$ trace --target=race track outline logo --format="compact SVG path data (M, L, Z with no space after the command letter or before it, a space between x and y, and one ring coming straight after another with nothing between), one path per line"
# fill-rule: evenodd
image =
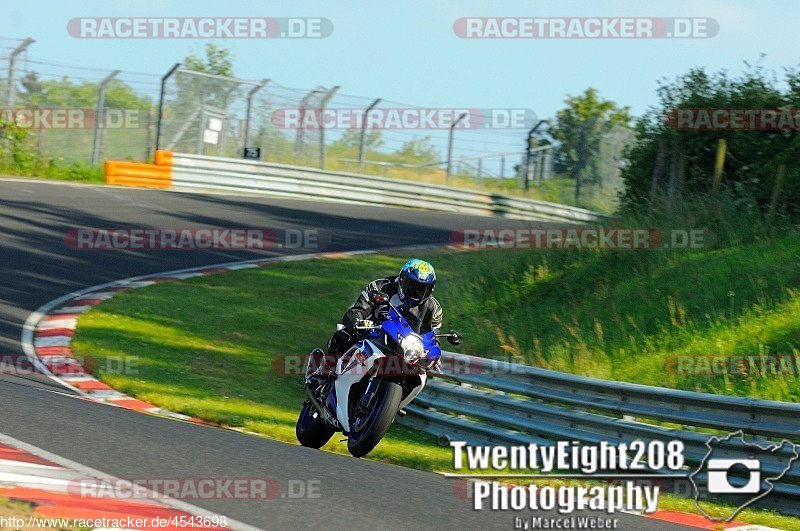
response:
M717 522L731 522L741 511L770 494L775 489L775 483L781 480L791 469L794 464L800 457L797 445L785 439L778 443L767 443L763 446L755 442L746 442L743 429L729 434L725 437L713 436L705 443L708 451L697 469L688 476L694 491L694 502L699 512L710 521ZM744 446L762 451L775 452L785 447L789 448L792 454L785 467L779 474L762 479L769 487L760 493L762 480L761 462L756 459L712 459L714 448L712 444L726 443L738 438ZM706 512L700 504L700 488L695 478L703 471L707 471L707 489L710 494L754 494L756 495L740 506L727 518L715 517ZM732 485L728 479L728 472L736 465L743 466L751 473L747 483L742 486Z

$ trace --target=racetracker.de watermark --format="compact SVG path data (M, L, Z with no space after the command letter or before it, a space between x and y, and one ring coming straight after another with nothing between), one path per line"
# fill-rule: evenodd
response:
M138 516L115 513L117 517L102 516L78 518L45 517L32 514L24 517L12 515L8 516L0 515L0 529L25 529L42 528L65 529L185 529L197 528L205 530L212 529L230 529L227 522L228 518L222 515L195 515L183 513L179 513L166 516Z
M454 376L461 375L475 375L526 374L528 367L513 363L518 360L511 354L506 355L500 354L498 359L490 359L471 356L442 356L434 366L424 363L436 372ZM368 369L360 363L366 358L359 352L342 358L344 369L351 375L374 373L383 377L408 376L418 375L428 370L416 365L410 366L396 357L390 357ZM273 357L271 361L271 369L276 376L297 377L305 376L308 370L314 371L322 362L325 355L314 356L314 358L307 354L281 354ZM327 355L332 367L338 361L339 357L334 355Z
M49 130L75 130L94 129L99 126L105 129L135 129L147 127L147 120L146 111L131 109L104 109L101 120L98 122L97 110L84 108L0 108L0 124L11 124L22 129Z
M162 499L167 498L183 500L268 500L279 498L298 499L321 499L321 479L298 479L278 480L273 478L231 477L185 478L158 478L150 477L125 479L113 478L82 478L69 481L67 485L67 493L73 497L86 498L99 498L119 500Z
M333 23L327 18L315 17L78 17L70 20L67 25L67 32L71 37L83 39L257 39L294 38L326 38L333 33Z
M296 108L282 108L274 111L271 115L271 123L278 129L359 129L363 127L367 129L390 129L434 130L455 128L460 129L514 129L529 128L537 121L535 113L531 109L513 108L479 109L475 108L381 108L368 110L355 108L306 109Z
M702 229L676 229L664 230L651 228L573 227L559 228L553 227L532 228L467 228L454 231L451 235L451 243L456 246L473 249L515 249L538 250L645 250L668 249L700 249L706 246L706 232Z
M665 117L666 124L670 127L677 130L742 130L767 131L795 131L800 130L800 108L676 108L669 111Z
M704 377L716 377L720 376L750 378L748 377L775 378L800 378L800 355L788 354L725 355L678 354L668 357L665 361L665 369L667 373L679 376Z
M715 19L708 17L683 18L679 17L460 17L453 23L453 31L457 37L469 39L632 39L711 38L719 33L719 24Z
M65 245L71 249L85 251L131 250L144 251L204 250L267 250L277 248L319 250L322 245L319 231L315 229L228 228L105 228L82 227L69 230L64 237Z
M48 370L62 376L89 374L139 375L139 359L133 356L109 356L98 359L92 356L75 356L70 353L70 355L47 355L40 356L40 361L46 366ZM23 355L8 354L0 356L0 375L25 377L36 374L41 374L39 367L35 366L31 360ZM45 350L49 347L45 346L36 350Z

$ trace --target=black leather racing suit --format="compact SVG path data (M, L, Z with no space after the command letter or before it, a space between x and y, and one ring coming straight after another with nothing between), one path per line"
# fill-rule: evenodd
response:
M342 319L342 323L345 328L334 333L328 343L327 354L334 358L344 353L358 338L355 332L355 327L358 321L367 319L378 323L382 321L389 306L373 303L373 293L380 292L388 296L395 307L400 307L400 302L397 298L399 284L397 275L375 280L366 287L355 302L345 313ZM437 334L442 324L442 308L439 302L431 295L425 303L417 307L402 310L404 317L416 332L423 334L435 329Z

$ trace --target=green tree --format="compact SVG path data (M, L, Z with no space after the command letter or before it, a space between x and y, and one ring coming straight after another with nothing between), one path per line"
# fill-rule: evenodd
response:
M630 127L631 120L630 107L620 107L615 103L600 97L596 88L587 88L582 95L568 96L565 101L566 107L557 113L554 121L547 132L539 136L539 141L547 141L549 136L557 146L554 153L555 171L575 176L581 174L582 178L598 182L603 178L598 165L603 136L613 128L620 127Z
M332 144L331 148L340 150L344 153L350 152L357 153L359 149L361 141L361 129L349 129L344 132L342 136ZM384 143L382 137L381 130L373 129L366 132L365 137L365 152L377 151Z
M204 51L205 57L199 57L193 53L186 57L183 64L189 70L229 77L234 77L233 57L231 51L212 42L206 44Z
M29 102L31 98L33 98L41 94L43 89L43 86L39 78L37 73L33 71L29 71L20 81L20 83L23 88L23 95L27 95Z
M637 140L628 155L628 163L622 174L626 185L621 204L626 211L649 210L660 207L667 192L669 169L672 151L677 148L685 159L685 174L679 196L701 198L708 196L712 184L715 149L720 138L727 141L728 152L722 180L723 192L732 197L738 213L762 213L768 208L778 168L782 163L786 165L783 215L800 220L800 170L795 163L800 153L800 139L797 129L781 130L677 130L670 121L665 119L677 109L796 109L800 104L800 74L796 69L787 71L783 80L760 67L748 65L748 70L735 78L725 72L709 73L701 68L693 69L676 79L660 83L658 90L659 103L648 111L636 124ZM656 167L660 145L665 154L663 168Z
M57 80L40 81L35 72L29 72L21 82L23 90L20 94L20 98L27 106L36 107L63 107L92 108L96 106L99 87L99 83L86 81L79 83L74 83L67 77ZM106 88L105 104L106 108L127 109L146 109L151 106L152 102L149 97L137 94L131 86L120 80L112 80Z
M439 150L433 145L429 136L425 136L412 139L404 143L399 150L394 153L398 162L409 164L428 164L436 162L440 160Z

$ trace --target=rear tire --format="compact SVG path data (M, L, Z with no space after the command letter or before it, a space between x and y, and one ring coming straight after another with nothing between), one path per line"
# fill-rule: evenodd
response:
M335 429L328 424L316 410L310 402L306 400L301 411L296 426L296 436L299 443L303 446L318 449L325 445L335 433Z
M386 434L399 409L402 398L402 388L399 384L388 381L383 381L373 410L370 416L371 420L357 432L349 434L348 443L348 451L355 457L359 458L364 456L374 449Z

